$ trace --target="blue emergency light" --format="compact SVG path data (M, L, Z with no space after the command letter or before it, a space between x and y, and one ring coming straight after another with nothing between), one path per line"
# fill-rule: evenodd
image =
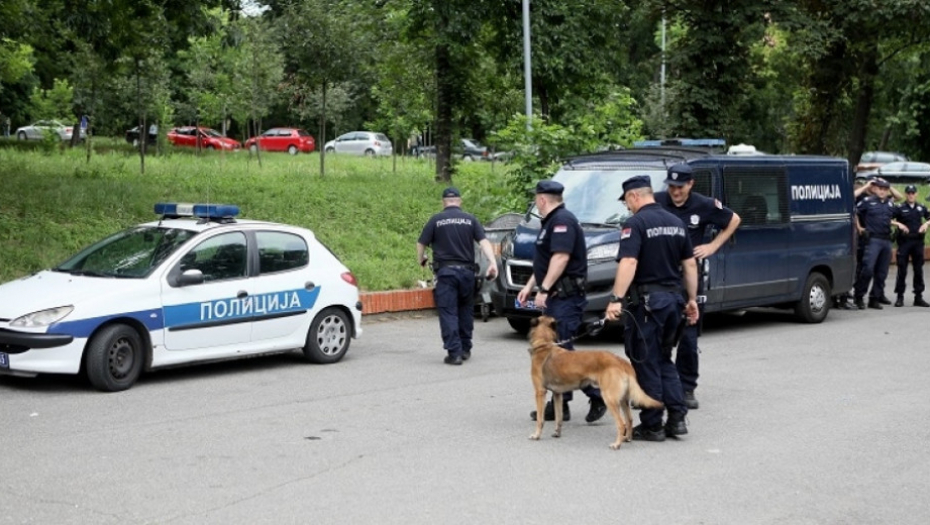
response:
M634 141L634 147L655 147L670 146L693 147L724 147L727 142L723 139L700 139L678 138L672 139L650 140Z
M198 204L176 203L157 203L154 207L155 214L165 217L194 217L206 219L229 219L239 215L239 207L234 205L220 204Z

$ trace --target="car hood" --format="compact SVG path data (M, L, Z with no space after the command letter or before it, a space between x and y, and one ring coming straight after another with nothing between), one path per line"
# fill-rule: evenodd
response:
M143 280L77 276L66 273L45 270L33 275L0 285L0 318L11 320L26 314L50 308L77 304L90 298L98 299L114 292L126 293L128 287Z
M513 241L514 245L514 256L519 259L523 259L532 260L535 253L535 245L539 232L538 221L534 224L523 222L516 227ZM583 229L587 249L607 243L619 242L620 238L620 229L615 227L594 227L584 226Z

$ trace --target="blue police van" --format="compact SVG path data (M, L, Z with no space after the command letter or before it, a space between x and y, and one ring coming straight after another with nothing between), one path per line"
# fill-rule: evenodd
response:
M588 263L586 323L603 317L614 282L621 225L632 215L620 200L623 181L635 175L649 174L655 191L663 190L667 167L684 161L694 169L694 191L716 199L740 215L741 227L717 253L702 262L705 312L731 311L755 307L792 308L801 322L818 323L825 319L831 306L831 296L850 290L854 282L855 240L853 179L845 159L817 156L773 155L726 155L722 139L678 140L673 144L646 141L631 149L584 155L569 159L552 178L565 186L563 197L567 208L577 216L585 231ZM501 275L492 296L497 314L504 316L516 331L527 332L530 320L540 313L530 304L521 307L515 298L532 274L532 261L540 225L538 211L532 205L512 234L503 239L501 250ZM710 240L719 232L709 226L704 238Z

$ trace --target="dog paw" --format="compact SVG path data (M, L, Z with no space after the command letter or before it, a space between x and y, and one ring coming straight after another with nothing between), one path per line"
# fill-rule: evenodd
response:
M620 443L614 443L610 445L609 444L609 448L613 450L619 450L619 449L621 445Z
M530 441L531 440L538 440L540 439L540 435L538 434L533 434L529 436Z
M559 438L561 437L561 433L559 432L555 432L557 433L553 433L552 436L554 438Z

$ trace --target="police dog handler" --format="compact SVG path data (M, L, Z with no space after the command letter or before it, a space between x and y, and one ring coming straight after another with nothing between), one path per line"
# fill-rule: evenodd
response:
M687 164L681 163L669 167L666 181L667 191L656 193L655 199L664 209L677 216L686 226L693 248L695 257L698 262L698 295L703 293L702 269L700 262L714 255L735 232L741 223L740 216L716 200L692 191L694 183L692 167ZM699 405L694 393L699 375L698 324L685 327L684 333L676 353L675 363L678 370L685 396L686 403L689 409L697 409ZM708 243L704 244L704 237L708 225L712 225L719 229L719 233ZM701 316L703 316L703 306L699 306Z
M474 296L476 288L476 274L479 269L476 260L474 244L478 243L484 255L490 262L486 272L486 279L493 280L497 274L495 255L482 226L474 215L464 212L461 208L461 194L457 188L449 187L442 192L443 211L434 215L427 221L417 243L418 262L422 265L427 264L426 247L431 246L434 260L433 264L436 280L434 299L439 315L441 335L447 355L444 362L451 365L460 365L471 356L474 315Z
M585 287L587 276L587 249L583 230L575 215L566 209L562 197L564 185L552 180L538 181L535 191L535 204L542 217L540 232L537 238L533 260L533 273L516 297L522 306L526 304L534 288L539 285L535 298L535 306L557 320L556 328L560 346L568 350L574 350L573 340L581 324L587 301ZM581 390L589 397L589 410L585 420L590 423L599 420L607 411L598 388L587 386ZM563 394L563 419L568 422L571 418L567 403L572 399L572 391ZM545 407L545 420L554 420L554 408L551 401ZM531 419L536 420L536 411L531 411Z
M634 176L623 183L623 194L621 198L634 215L623 225L617 259L619 264L611 298L605 314L608 320L619 320L625 308L625 350L633 365L640 385L649 396L663 402L668 412L666 424L662 423L663 409L642 409L640 416L641 424L633 428L633 440L664 441L666 437L688 434L685 419L688 410L678 372L670 357L685 324L695 324L700 316L697 303L697 267L691 241L680 219L656 204L649 175ZM687 319L682 318L683 311Z

